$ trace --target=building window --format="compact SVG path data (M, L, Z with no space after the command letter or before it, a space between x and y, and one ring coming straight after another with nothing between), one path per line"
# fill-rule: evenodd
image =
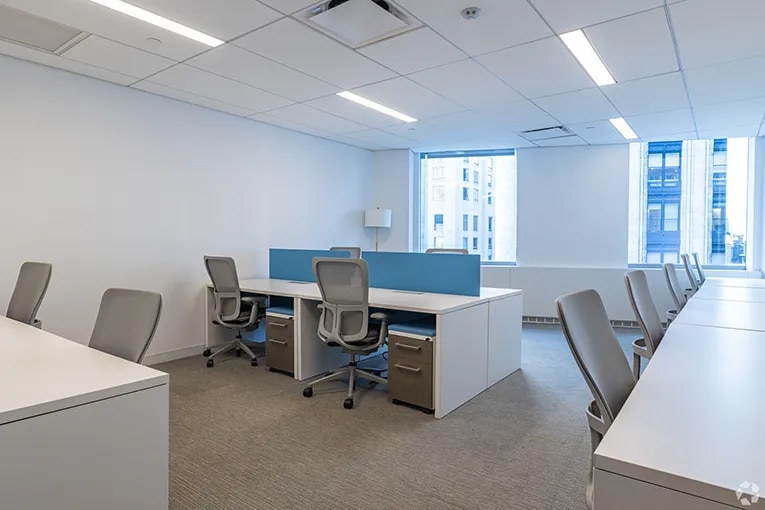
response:
M434 247L437 242L443 242L443 246L460 246L482 256L481 261L514 262L516 257L516 220L517 158L514 150L486 150L448 153L421 153L420 180L420 194L416 197L420 211L419 218L431 218L432 226L439 231L435 235L430 223L417 224L417 244L420 251ZM437 228L434 218L437 213L443 217L443 221ZM488 214L484 215L486 201L491 194L491 199ZM443 187L443 200L438 200L441 194L435 187ZM501 222L502 229L495 229L497 219ZM462 192L460 201L460 187Z
M748 199L749 174L754 162L754 142L747 138L637 143L630 146L629 262L635 264L647 264L679 263L681 253L699 253L702 264L718 266L746 266L747 241L746 236L751 209Z
M487 194L487 201L488 205L492 205L492 201L493 197L492 198L492 193L490 190Z
M489 237L488 240L488 248L490 251L493 247L493 241L491 237Z
M443 248L444 246L444 238L442 237L434 237L433 239L434 247L437 248Z
M442 214L435 214L434 217L434 230L441 230L443 229L444 221L444 215Z
M444 187L442 186L437 186L433 187L433 200L436 201L443 201L444 199Z

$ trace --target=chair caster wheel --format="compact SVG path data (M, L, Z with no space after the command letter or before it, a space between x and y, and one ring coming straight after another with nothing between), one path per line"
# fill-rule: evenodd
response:
M313 396L313 388L311 387L306 387L303 391L303 396L307 398L309 398Z
M242 353L242 350L240 349L236 349L236 357L241 357Z
M211 349L208 348L203 351L203 356L205 357L209 357L211 354Z
M254 367L258 366L258 364L257 360L253 359L252 361L251 359L251 366Z
M214 366L214 360L210 359L206 361L208 362L207 363L206 366L209 368Z
M352 398L348 398L344 400L343 407L346 409L352 409L354 406L354 402Z

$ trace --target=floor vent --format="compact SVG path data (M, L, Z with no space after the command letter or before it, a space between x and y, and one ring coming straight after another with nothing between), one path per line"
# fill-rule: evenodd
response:
M328 0L294 15L296 18L353 48L357 48L395 36L421 26L419 21L393 2L389 0ZM420 51L417 47L410 51Z
M77 29L64 25L15 9L0 5L0 39L30 47L54 54L60 54L90 35Z
M561 324L559 318L555 317L527 316L523 316L521 321L525 324L544 324L559 325ZM636 321L622 320L611 320L611 326L618 328L638 329L639 327Z

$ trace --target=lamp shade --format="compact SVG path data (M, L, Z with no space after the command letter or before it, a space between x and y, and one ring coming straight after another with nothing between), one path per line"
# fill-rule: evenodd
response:
M370 227L391 228L391 215L392 213L390 209L383 209L378 208L374 209L369 209L365 211L364 222L365 227Z

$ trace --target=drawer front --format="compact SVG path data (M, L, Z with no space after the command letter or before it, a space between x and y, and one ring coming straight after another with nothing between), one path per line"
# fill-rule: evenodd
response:
M388 338L388 343L389 359L393 362L396 360L407 360L412 361L418 364L428 364L432 365L433 349L433 344L432 342L404 336L397 335L394 333L389 333Z
M291 318L286 318L271 316L266 316L266 332L267 338L272 338L276 339L292 341L294 337L294 320Z
M289 340L267 336L266 341L266 362L269 367L273 369L289 373L294 374L294 342L291 338Z
M388 387L389 399L399 401L429 409L433 409L433 376L431 364L420 364L405 360L394 361L390 358L388 372Z

